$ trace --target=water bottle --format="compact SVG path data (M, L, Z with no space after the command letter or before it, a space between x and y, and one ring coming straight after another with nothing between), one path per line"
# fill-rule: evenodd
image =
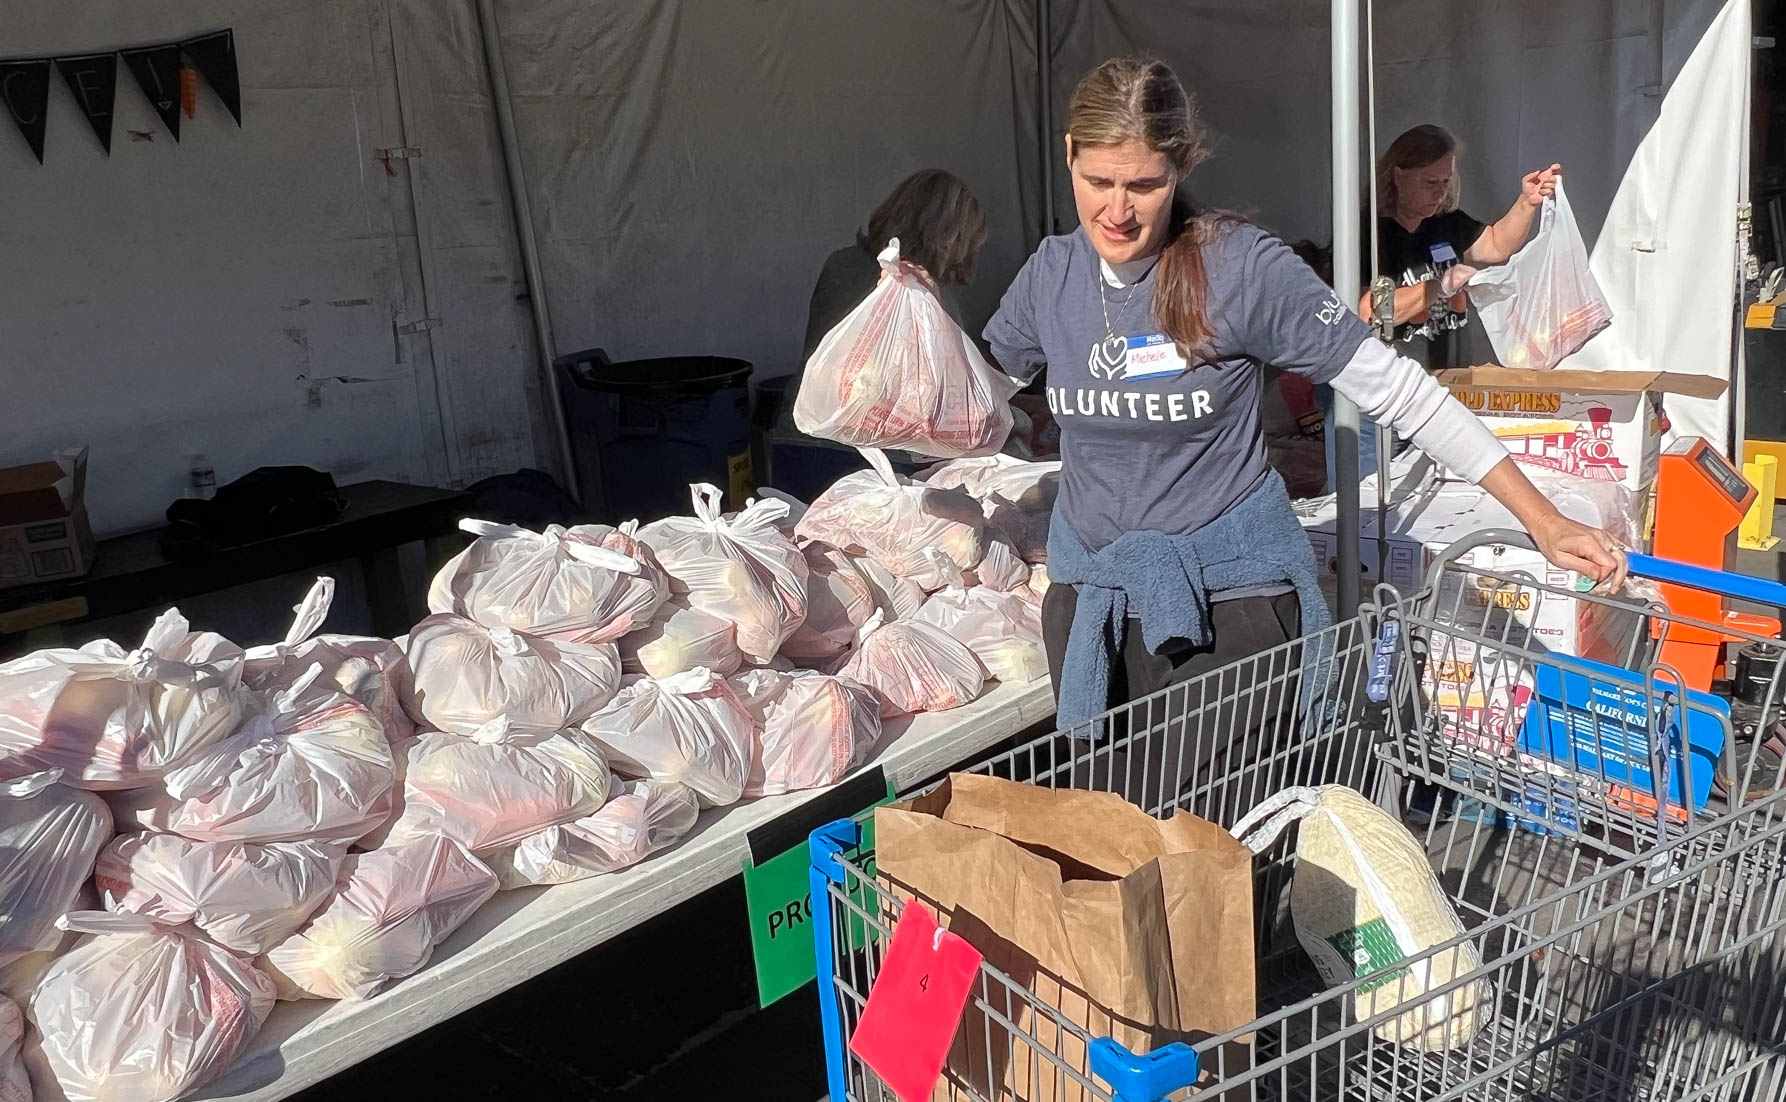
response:
M215 470L206 456L200 454L192 456L190 461L186 497L190 499L209 500L214 497L216 490Z

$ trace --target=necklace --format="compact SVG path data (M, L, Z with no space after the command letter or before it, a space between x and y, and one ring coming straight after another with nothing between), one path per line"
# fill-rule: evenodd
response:
M1093 275L1098 287L1101 307L1106 326L1106 337L1092 348L1088 361L1088 366L1093 376L1114 379L1124 371L1128 356L1128 342L1126 337L1118 336L1110 312L1102 261ZM1129 306L1138 293L1138 282L1129 285L1127 296L1119 302L1114 321L1122 321Z

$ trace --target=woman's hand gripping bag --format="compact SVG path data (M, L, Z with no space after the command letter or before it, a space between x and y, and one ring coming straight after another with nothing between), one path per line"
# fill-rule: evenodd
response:
M429 591L429 611L464 616L491 627L506 627L525 634L594 643L611 641L645 626L668 596L668 579L654 559L634 542L631 532L602 525L550 526L542 532L467 518L459 527L478 538L436 574Z
M1232 833L1257 855L1270 849L1288 826L1299 824L1289 904L1297 937L1329 987L1353 987L1354 1020L1363 1021L1402 1007L1406 1011L1374 1027L1379 1039L1434 1053L1463 1047L1483 1028L1492 1012L1493 989L1482 979L1433 996L1427 993L1481 968L1477 947L1469 941L1428 952L1467 933L1433 872L1426 854L1405 826L1350 787L1290 788L1265 801L1236 824Z
M247 649L244 683L257 693L272 694L288 688L314 666L321 665L323 680L368 707L377 716L387 739L394 742L413 734L413 724L402 706L408 670L402 649L392 640L374 637L317 633L329 612L336 587L334 579L319 576L295 611L294 621L281 643Z
M733 517L721 514L721 492L711 484L692 485L695 517L671 517L643 527L638 538L651 548L671 578L672 592L685 596L688 605L735 625L737 645L746 658L755 663L768 663L806 619L809 566L798 547L776 527L790 507L780 500L756 500Z
M899 242L894 238L877 258L883 272L874 290L821 341L806 364L794 409L795 426L808 435L858 447L906 450L943 459L993 453L1003 445L1013 426L1009 400L1016 387L986 361L970 338L949 317L924 269L899 259Z
M984 552L984 519L979 505L962 490L934 488L898 477L883 454L866 449L862 453L872 469L842 477L813 502L797 528L798 540L824 542L853 555L871 557L896 575L910 579L928 591L945 585L927 554L928 547L942 550L963 572L978 567Z
M156 620L138 650L127 652L109 640L94 641L79 649L55 649L36 652L0 665L0 782L59 769L62 783L90 790L116 790L147 786L191 755L235 732L250 710L253 697L243 685L244 651L215 633L191 631L187 620L171 608Z

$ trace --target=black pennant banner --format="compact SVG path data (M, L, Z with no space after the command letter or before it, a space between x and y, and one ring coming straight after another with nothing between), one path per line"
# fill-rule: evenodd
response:
M191 62L224 104L240 127L241 121L240 86L232 30L226 30L188 40L181 44Z
M47 108L50 80L50 59L0 62L0 104L11 116L39 163L43 163Z
M180 93L181 47L177 44L118 51L163 123L177 143L180 135Z
M58 58L56 64L82 113L87 119L104 150L109 155L110 151L117 76L117 53L108 53Z

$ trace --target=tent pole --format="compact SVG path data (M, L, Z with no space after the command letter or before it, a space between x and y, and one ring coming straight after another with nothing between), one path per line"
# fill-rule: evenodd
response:
M1036 0L1036 8L1039 120L1042 195L1041 228L1040 240L1053 235L1055 226L1053 177L1054 159L1059 154L1054 146L1051 122L1052 94L1052 60L1050 27L1052 8L1051 0Z
M507 74L493 0L476 0L487 74L489 80L504 165L507 175L532 317L537 355L557 440L557 452L566 488L573 499L583 503L587 512L603 508L599 485L591 487L592 499L584 503L564 412L555 365L556 351L543 276L517 137Z
M1333 285L1344 307L1357 303L1362 283L1360 272L1360 202L1358 165L1359 115L1359 0L1332 0L1331 27ZM1360 603L1360 539L1359 410L1350 400L1335 391L1331 421L1326 430L1335 434L1335 462L1337 570L1337 619L1352 617Z

